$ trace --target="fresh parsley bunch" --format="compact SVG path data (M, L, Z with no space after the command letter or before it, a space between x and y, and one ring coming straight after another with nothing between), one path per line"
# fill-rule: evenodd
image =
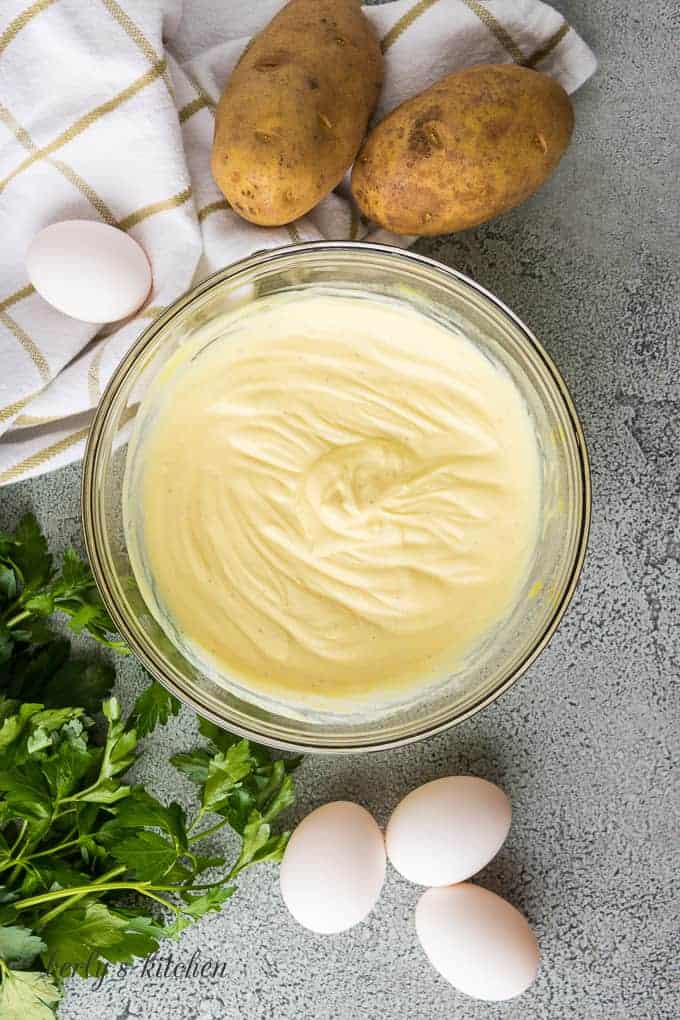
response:
M44 646L53 636L46 621L56 610L68 616L70 628L76 633L87 631L99 642L118 651L127 652L127 646L113 634L114 628L100 598L89 566L81 561L73 549L66 551L60 573L56 571L44 537L34 516L28 513L21 520L14 534L0 532L0 664L8 663L18 646Z
M179 803L164 804L142 786L126 784L125 775L139 754L139 739L179 710L179 704L156 683L143 692L126 718L110 691L115 672L106 664L71 656L70 642L52 632L46 620L56 609L67 614L74 631L84 630L108 646L122 651L88 569L71 550L58 573L34 517L26 516L13 535L0 534L0 1016L5 1020L51 1020L61 994L61 976L75 972L87 977L112 963L128 963L156 952L162 939L174 938L193 921L220 907L234 892L233 878L252 863L281 859L289 833L274 831L273 822L295 800L291 774L298 760L274 759L268 751L201 721L204 745L170 759L197 787L197 803L189 818ZM203 842L226 825L240 834L242 847L235 861L228 862Z

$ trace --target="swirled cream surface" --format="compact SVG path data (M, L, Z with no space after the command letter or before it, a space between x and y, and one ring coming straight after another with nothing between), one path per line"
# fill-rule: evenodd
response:
M204 668L256 691L301 704L332 706L379 701L451 672L510 610L521 592L538 534L540 483L538 447L529 414L513 381L470 341L403 303L319 293L311 297L277 297L260 309L214 322L174 356L142 406L128 457L127 532L135 574L163 627Z

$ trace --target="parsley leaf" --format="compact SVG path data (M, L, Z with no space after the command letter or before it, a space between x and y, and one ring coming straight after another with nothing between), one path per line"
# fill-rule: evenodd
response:
M102 701L110 694L115 678L115 670L105 662L88 661L76 658L64 663L53 675L44 696L47 703L54 707L73 705L80 706L93 715L101 710Z
M225 753L231 746L239 741L239 737L227 731L222 729L207 719L200 717L198 721L200 733L209 740L212 746Z
M143 958L158 951L160 940L168 936L166 929L147 916L135 916L125 911L117 911L118 918L124 922L124 928L120 930L123 934L119 941L108 947L105 955L109 962L132 964L136 958Z
M142 830L117 841L110 850L111 856L124 865L142 881L161 881L177 859L177 849L158 833L147 830Z
M6 692L13 697L18 697L25 701L35 700L45 703L52 678L68 660L71 649L71 643L65 638L57 638L45 644L20 650L13 655L12 660L4 669L0 670L0 679Z
M114 635L114 627L101 599L89 567L72 548L64 554L60 572L56 570L44 536L34 515L28 514L21 519L13 535L0 534L0 619L5 631L15 631L17 641L34 641L38 635L35 625L36 618L46 617L57 611L69 617L69 627L76 633L86 630L100 643L123 653L127 652L127 645ZM0 645L0 661L3 655Z
M4 603L12 601L17 596L17 580L15 571L7 564L0 562L0 601Z
M171 715L177 715L181 707L180 702L158 682L152 681L150 685L140 694L135 703L132 714L139 738L146 736L159 724L166 724Z
M28 928L16 926L5 926L0 928L0 959L12 964L24 967L30 964L38 954L46 948L45 943Z
M52 575L52 557L49 553L46 540L41 531L36 518L31 512L22 517L14 533L12 547L10 553L12 563L18 571L24 590L32 591L37 589L48 581Z
M186 912L193 918L200 918L210 911L219 911L226 900L230 898L236 890L234 886L216 886L204 894L196 897L189 896L185 897L186 907Z
M289 837L288 832L271 837L271 828L258 811L252 811L243 832L241 852L230 873L231 876L235 876L251 864L268 860L281 860Z
M143 827L154 827L162 830L171 836L176 846L181 849L186 849L187 845L186 824L183 810L179 804L173 803L167 807L140 786L130 788L130 795L114 808L114 818L103 827L106 831L115 833L121 829L133 829Z
M203 787L202 805L205 810L213 810L222 806L228 794L240 780L244 779L252 771L252 761L250 753L250 746L248 740L240 740L228 749L226 753L218 752L210 761L208 767L208 776Z
M42 929L41 934L47 946L42 958L48 961L56 973L64 972L71 968L84 977L90 977L97 973L103 973L107 962L132 962L136 956L144 956L158 949L158 938L150 933L153 929L145 928L143 920L128 917L122 912L116 912L103 903L91 900L73 906L52 920Z
M4 623L0 620L0 667L10 661L14 646L14 639L11 632Z
M61 998L60 992L51 977L44 973L37 972L15 971L3 967L0 989L0 1015L5 1020L54 1020L53 1009Z
M171 757L170 761L178 770L184 774L192 781L200 785L204 784L208 777L208 770L211 757L207 749L203 748L197 748L192 751L177 754Z
M0 792L4 792L4 799L10 815L26 821L42 821L50 818L52 811L52 799L48 785L42 771L37 763L28 761L20 770L0 771Z
M42 707L39 703L29 704L21 704L17 713L6 716L0 728L0 755L2 755L25 731L31 719L41 711Z

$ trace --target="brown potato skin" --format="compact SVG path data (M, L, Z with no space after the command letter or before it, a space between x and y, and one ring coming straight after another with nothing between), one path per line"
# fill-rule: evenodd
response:
M371 26L361 11L360 0L291 0L245 51L229 79L217 109L211 168L216 182L235 211L253 223L269 226L288 224L309 211L340 182L357 154L379 95L383 73L382 53Z
M567 93L554 79L535 71L512 65L477 65L445 77L424 92L399 106L369 133L355 164L350 187L362 213L386 229L409 235L436 235L470 228L520 204L536 191L554 170L569 143L574 123L573 109Z

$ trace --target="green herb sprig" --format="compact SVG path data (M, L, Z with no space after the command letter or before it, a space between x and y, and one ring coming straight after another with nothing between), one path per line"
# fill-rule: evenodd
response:
M114 628L100 597L90 570L73 549L66 550L60 572L56 570L44 536L34 515L26 514L19 523L13 535L0 531L0 663L10 661L16 645L44 644L52 636L45 620L56 611L66 615L71 629L76 633L87 632L99 642L119 652L128 653L124 642L114 634Z
M54 611L65 613L74 632L84 631L111 649L123 651L87 567L73 551L68 551L58 572L34 517L26 516L13 534L0 533L0 1016L8 1020L47 1020L55 1015L64 973L101 974L109 964L131 963L157 951L163 939L176 938L190 923L219 908L235 892L235 876L256 862L281 860L290 833L276 830L277 818L295 801L292 774L298 759L275 759L268 750L200 721L204 744L170 759L196 786L196 807L187 814L177 801L166 805L142 786L126 783L126 775L140 753L139 740L179 711L179 703L157 683L148 686L125 718L116 698L110 696L115 670L104 662L71 656L70 641L52 631L47 620ZM226 826L241 836L240 850L233 861L213 849L212 836Z

